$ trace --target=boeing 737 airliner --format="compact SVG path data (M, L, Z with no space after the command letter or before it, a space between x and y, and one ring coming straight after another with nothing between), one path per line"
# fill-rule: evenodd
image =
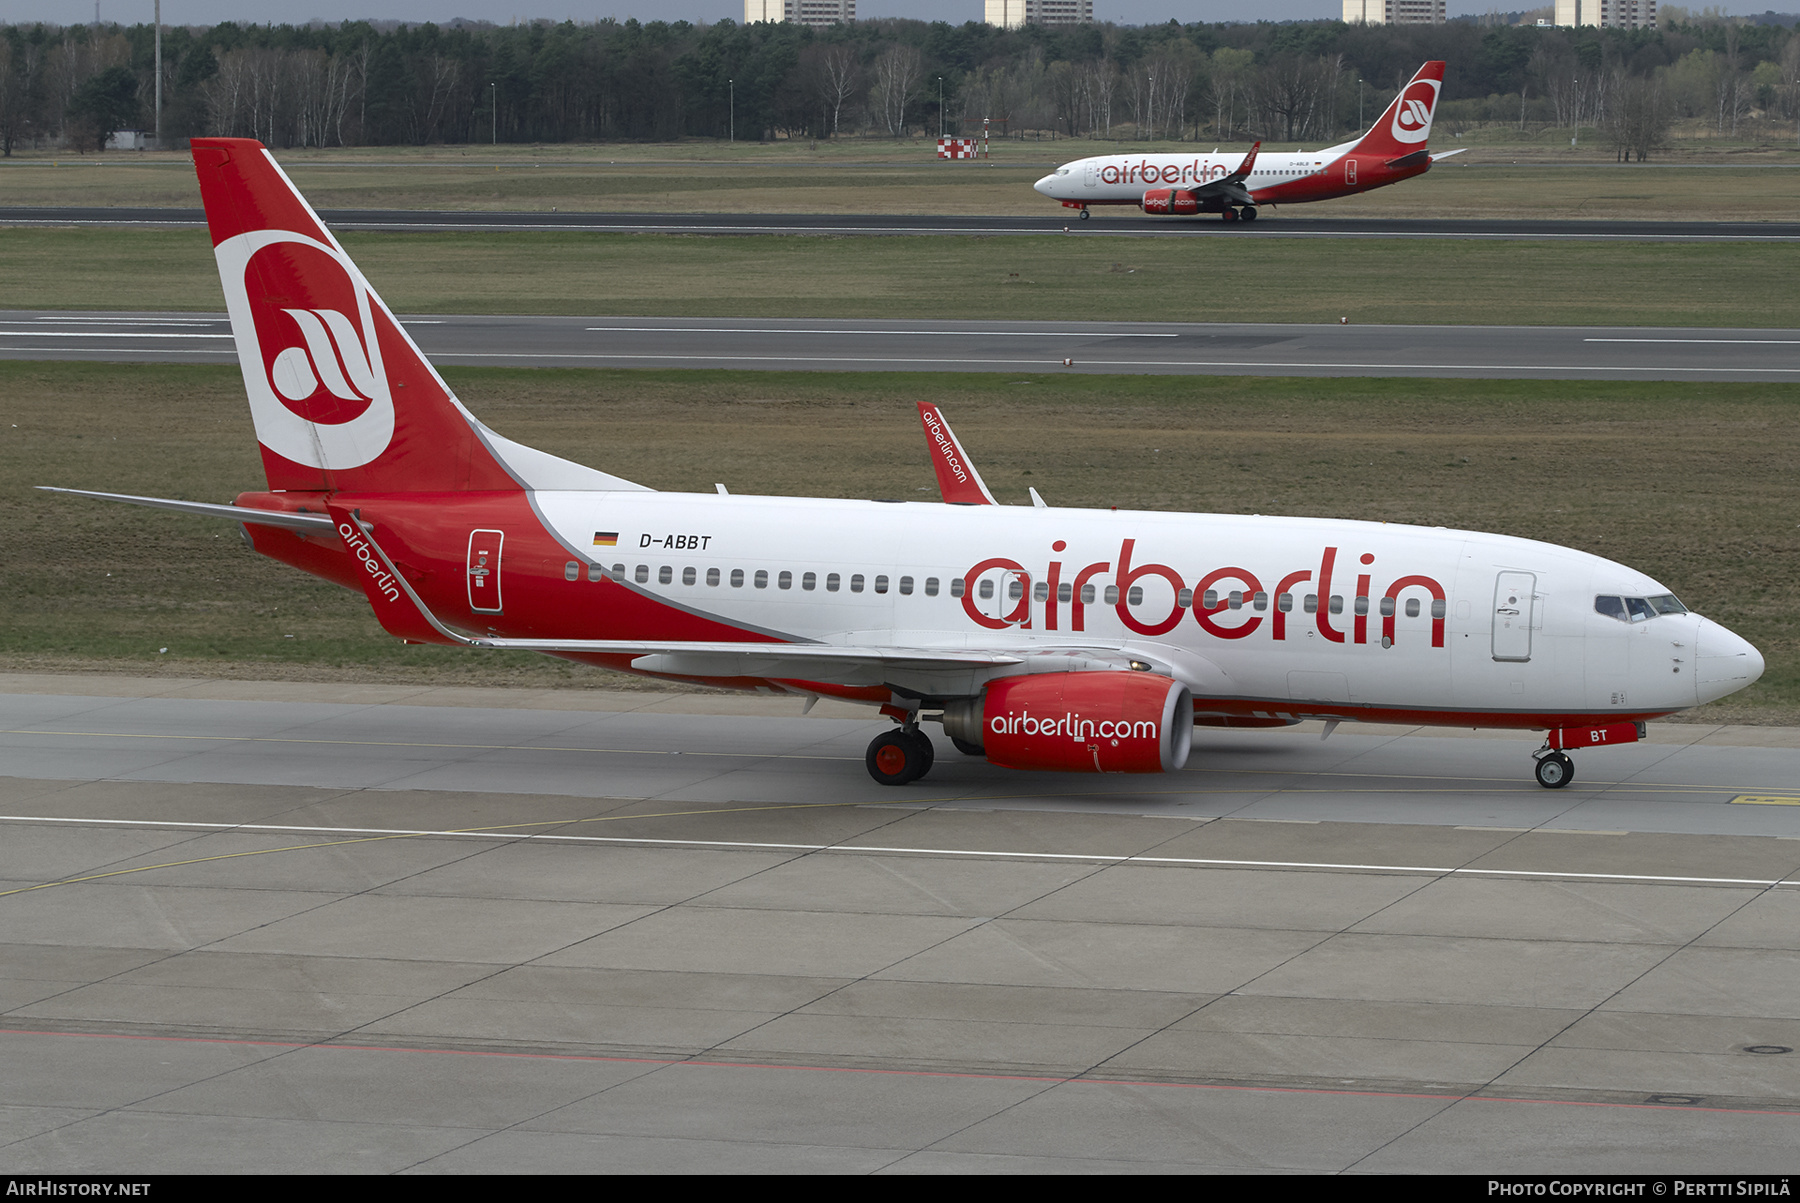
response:
M933 748L920 720L938 721L959 750L1011 768L1080 772L1169 772L1184 766L1194 724L1272 728L1310 719L1546 730L1535 775L1548 788L1572 779L1567 749L1638 740L1645 721L1731 694L1758 678L1764 661L1746 640L1684 608L1669 589L1632 568L1578 551L1508 536L1352 521L1079 509L998 505L942 413L926 402L919 409L944 504L660 492L517 444L488 429L463 407L262 144L240 139L194 139L193 153L268 485L227 505L86 493L238 522L256 551L365 594L383 627L412 642L531 650L628 672L722 687L862 701L894 721L865 757L875 781L901 786L932 768Z
M1432 155L1426 147L1446 65L1441 61L1427 62L1362 138L1314 152L1260 153L1260 141L1245 156L1210 154L1143 154L1099 156L1069 162L1035 183L1036 190L1087 217L1093 205L1136 205L1149 214L1186 215L1217 212L1226 220L1255 221L1259 205L1301 203L1335 198L1375 189L1425 173L1435 161L1461 152Z

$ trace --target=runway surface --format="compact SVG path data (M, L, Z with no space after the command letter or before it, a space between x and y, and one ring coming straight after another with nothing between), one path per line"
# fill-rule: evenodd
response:
M332 230L363 230L500 232L542 230L747 236L774 234L853 236L985 235L998 236L1059 234L1144 237L1372 238L1699 242L1800 240L1800 222L1691 222L1346 218L1309 215L1308 206L1266 210L1256 223L1226 223L1216 218L1150 218L1126 206L1095 210L1090 220L1046 202L1045 213L1029 216L592 213L320 209L320 216ZM201 209L0 206L0 226L109 226L147 228L204 228Z
M9 675L0 684L0 1156L15 1172L677 1170L890 1172L1180 1170L1521 1173L1785 1172L1800 1132L1800 732L1655 724L1650 742L1579 757L1573 786L1544 792L1528 779L1530 738L1379 729L1200 734L1187 772L1150 779L1015 774L942 750L931 777L901 791L868 782L861 749L882 724L826 702L802 718L796 701L639 693L454 690Z
M1339 326L1220 323L837 321L812 319L719 319L436 315L403 317L407 329L434 363L457 365L802 370L963 371L1634 380L1791 381L1800 379L1800 330L1605 327ZM0 358L140 362L233 362L236 353L224 314L21 311L0 311Z

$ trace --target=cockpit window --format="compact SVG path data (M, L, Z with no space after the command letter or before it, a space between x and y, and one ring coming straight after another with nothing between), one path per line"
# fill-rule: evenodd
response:
M1659 615L1672 614L1687 614L1687 610L1673 594L1666 594L1648 598L1601 595L1596 597L1595 612L1622 622L1633 623L1646 621Z

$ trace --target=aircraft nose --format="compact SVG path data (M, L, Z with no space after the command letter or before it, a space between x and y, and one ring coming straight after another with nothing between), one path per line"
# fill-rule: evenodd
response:
M1033 185L1034 189L1043 195L1050 196L1054 195L1053 190L1058 177L1054 173L1044 176Z
M1696 683L1698 699L1701 704L1722 698L1747 687L1759 679L1765 668L1764 657L1751 643L1717 623L1702 618L1696 644Z

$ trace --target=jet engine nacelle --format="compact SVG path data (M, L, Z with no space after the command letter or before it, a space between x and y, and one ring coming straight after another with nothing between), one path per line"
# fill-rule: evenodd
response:
M1129 671L1088 671L1007 677L990 682L981 701L979 740L969 740L973 705L946 708L945 730L971 743L979 743L989 762L1006 767L1031 770L1105 772L1169 772L1183 767L1192 739L1193 701L1186 687L1164 675Z
M1145 213L1155 215L1191 215L1200 212L1199 200L1195 194L1184 190L1163 188L1146 191L1139 204Z

